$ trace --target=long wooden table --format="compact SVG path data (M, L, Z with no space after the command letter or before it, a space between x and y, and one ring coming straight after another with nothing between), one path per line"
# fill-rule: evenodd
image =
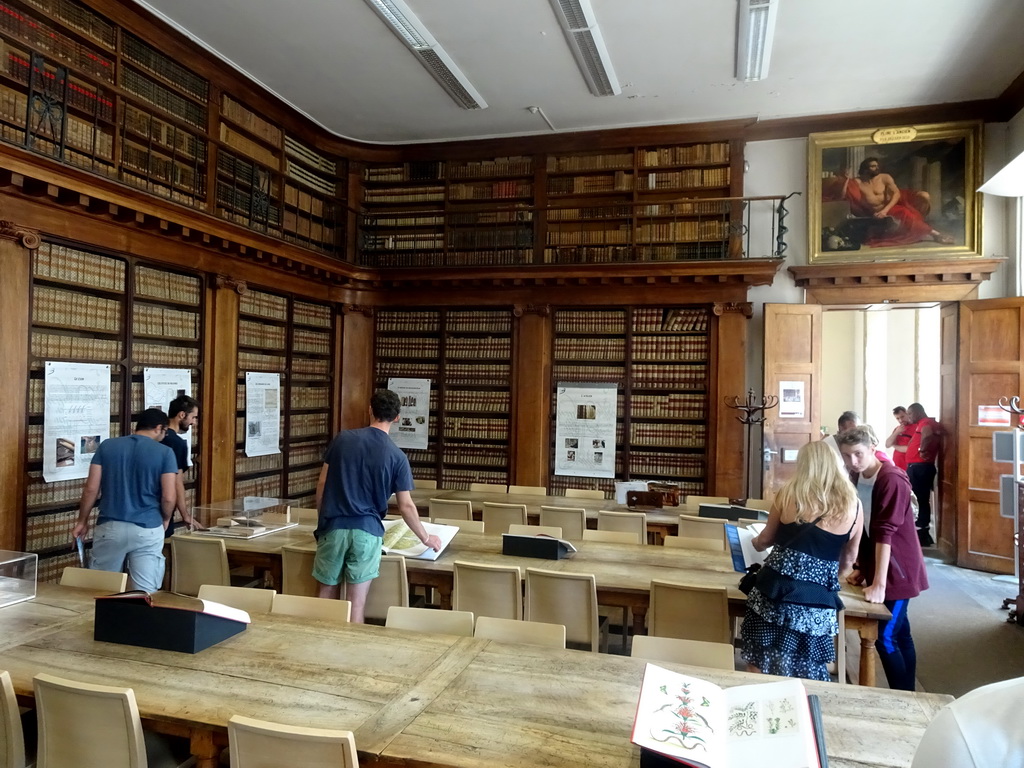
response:
M639 750L628 742L644 665L638 659L576 651L562 651L359 625L342 625L275 615L255 615L247 630L195 656L93 641L91 594L75 589L76 618L0 651L0 668L9 670L20 698L32 698L32 676L43 671L81 681L133 687L145 727L190 738L199 768L214 768L226 737L226 722L234 713L290 724L353 730L360 758L387 766L533 768L636 768ZM821 696L829 761L833 768L906 768L927 723L951 697L807 681L807 690ZM670 668L728 686L773 680L766 676L665 664ZM0 632L19 621L0 609ZM39 603L43 622L54 605L48 598Z

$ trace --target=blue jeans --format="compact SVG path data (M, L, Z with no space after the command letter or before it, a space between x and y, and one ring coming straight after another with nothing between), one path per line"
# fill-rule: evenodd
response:
M884 604L891 612L892 618L881 626L880 635L876 643L876 648L879 652L881 663L891 689L911 691L915 690L916 669L916 650L912 636L907 610L909 603L909 598L895 601L885 600Z
M123 572L126 559L128 564L129 588L143 590L150 593L158 591L162 585L165 567L165 562L162 552L164 541L164 527L145 528L124 521L108 520L95 527L93 540L91 568L108 571Z

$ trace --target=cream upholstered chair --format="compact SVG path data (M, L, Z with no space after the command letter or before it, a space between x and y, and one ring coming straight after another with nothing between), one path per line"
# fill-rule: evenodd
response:
M648 634L653 636L730 643L732 636L726 588L717 588L690 586L659 580L651 580L648 618Z
M438 485L436 480L420 479L414 479L414 489L421 490L437 490Z
M528 522L526 505L489 502L483 502L482 507L482 518L487 532L493 535L507 532L510 524L520 524L525 526Z
M454 519L442 518L433 518L432 522L437 524L448 525L456 527L463 531L474 533L485 533L485 526L483 521Z
M115 572L69 566L64 569L59 582L60 586L75 587L117 593L125 591L127 586L127 574Z
M306 508L290 507L290 517L293 522L297 522L305 524L314 524L318 522L318 514L316 509Z
M729 503L729 497L725 496L700 496L693 495L685 497L685 506L693 508L695 513L700 504L725 504Z
M539 520L540 526L556 526L561 528L563 533L562 538L572 541L580 541L583 537L583 532L586 528L586 510L582 508L576 508L545 506L541 506Z
M647 543L647 522L645 513L605 511L598 511L598 530L605 531L619 531L634 532L638 534L639 543Z
M519 566L494 565L455 561L453 565L453 588L452 609L471 612L478 617L495 617L513 620L521 620L523 616L522 575Z
M429 499L429 514L431 518L440 517L450 519L459 519L472 520L472 502L468 500Z
M516 524L509 525L508 534L529 536L542 535L558 538L562 538L562 529L557 526L527 525Z
M272 607L276 590L203 584L199 589L198 597L203 600L208 600L230 606L251 613L271 613Z
M474 617L472 612L457 610L438 610L423 608L392 606L388 610L385 626L389 628L471 637L473 633Z
M545 487L518 485L508 485L508 494L516 494L538 496L547 496L547 490Z
M26 768L26 753L22 722L19 708L10 674L6 671L0 671L0 768Z
M285 594L315 597L319 594L319 585L312 575L313 564L315 559L315 551L305 546L295 545L284 545L281 549L282 577L281 592Z
M172 566L171 591L177 593L196 596L203 584L219 585L230 585L230 577L224 540L217 538L183 534L177 534L170 537Z
M606 531L587 529L583 531L583 542L590 542L640 545L641 541L639 536L636 532L614 531Z
M529 621L565 625L567 642L580 644L592 651L607 650L607 638L600 634L596 587L596 580L593 574L584 574L528 568L526 574L525 619Z
M726 543L725 520L684 515L679 515L678 535L682 537L695 538L706 538L720 540L724 547Z
M665 547L674 548L678 548L714 552L725 552L725 543L723 539L676 536L665 536L663 542Z
M473 492L485 493L508 494L508 485L503 485L474 482L470 484L469 490Z
M748 498L743 506L750 509L755 509L763 511L770 511L772 503L770 500Z
M350 731L319 729L297 726L287 726L235 715L228 722L228 731L231 768L279 768L283 766L307 766L311 768L358 768L358 761L354 737Z
M564 625L527 621L519 621L485 616L481 616L477 620L473 637L507 643L525 644L564 649L566 641L566 629Z
M679 663L725 670L735 670L734 648L731 644L644 635L637 635L632 640L631 657L655 661Z
M369 589L364 610L364 618L384 622L391 606L409 607L409 589L405 557L398 555L381 555L379 576L373 580Z
M275 614L286 615L348 623L351 617L351 604L348 600L330 599L288 594L274 594L272 604L271 613Z
M599 500L603 500L605 497L604 491L593 489L585 489L567 488L564 495L569 498L575 498Z

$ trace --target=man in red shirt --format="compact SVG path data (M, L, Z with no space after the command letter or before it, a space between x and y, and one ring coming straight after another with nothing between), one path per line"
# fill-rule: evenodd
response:
M886 447L893 449L892 462L899 468L906 471L907 467L906 457L907 447L913 437L913 428L910 423L906 407L898 406L891 411L897 421L897 425L885 442Z
M916 522L919 540L922 546L931 546L934 542L930 533L931 519L931 495L937 471L935 462L940 449L943 432L941 425L934 419L928 417L921 403L912 403L907 409L912 431L912 436L906 451L907 472L914 494L918 501L918 516Z

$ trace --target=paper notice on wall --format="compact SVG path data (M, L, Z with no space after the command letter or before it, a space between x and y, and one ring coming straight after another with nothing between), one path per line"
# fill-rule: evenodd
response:
M245 415L245 454L250 457L270 455L279 453L281 401L280 375L275 373L246 372Z
M192 396L191 370L186 369L152 368L146 367L143 372L143 385L144 408L158 408L166 413L171 417L175 415L168 411L170 403L179 396ZM188 445L188 465L192 466L191 451L192 429L179 435Z
M613 478L615 471L615 437L617 406L617 386L613 384L595 383L559 383L557 387L556 422L554 454L556 475L601 478Z
M427 379L399 378L389 378L388 389L396 393L400 399L401 405L399 420L391 425L389 435L396 446L403 449L411 449L424 450L428 448L430 397L431 380Z
M43 478L47 482L86 478L93 457L101 442L110 437L110 390L111 370L109 365L76 363L46 362L44 383Z
M779 381L779 418L805 419L805 390L803 381Z

